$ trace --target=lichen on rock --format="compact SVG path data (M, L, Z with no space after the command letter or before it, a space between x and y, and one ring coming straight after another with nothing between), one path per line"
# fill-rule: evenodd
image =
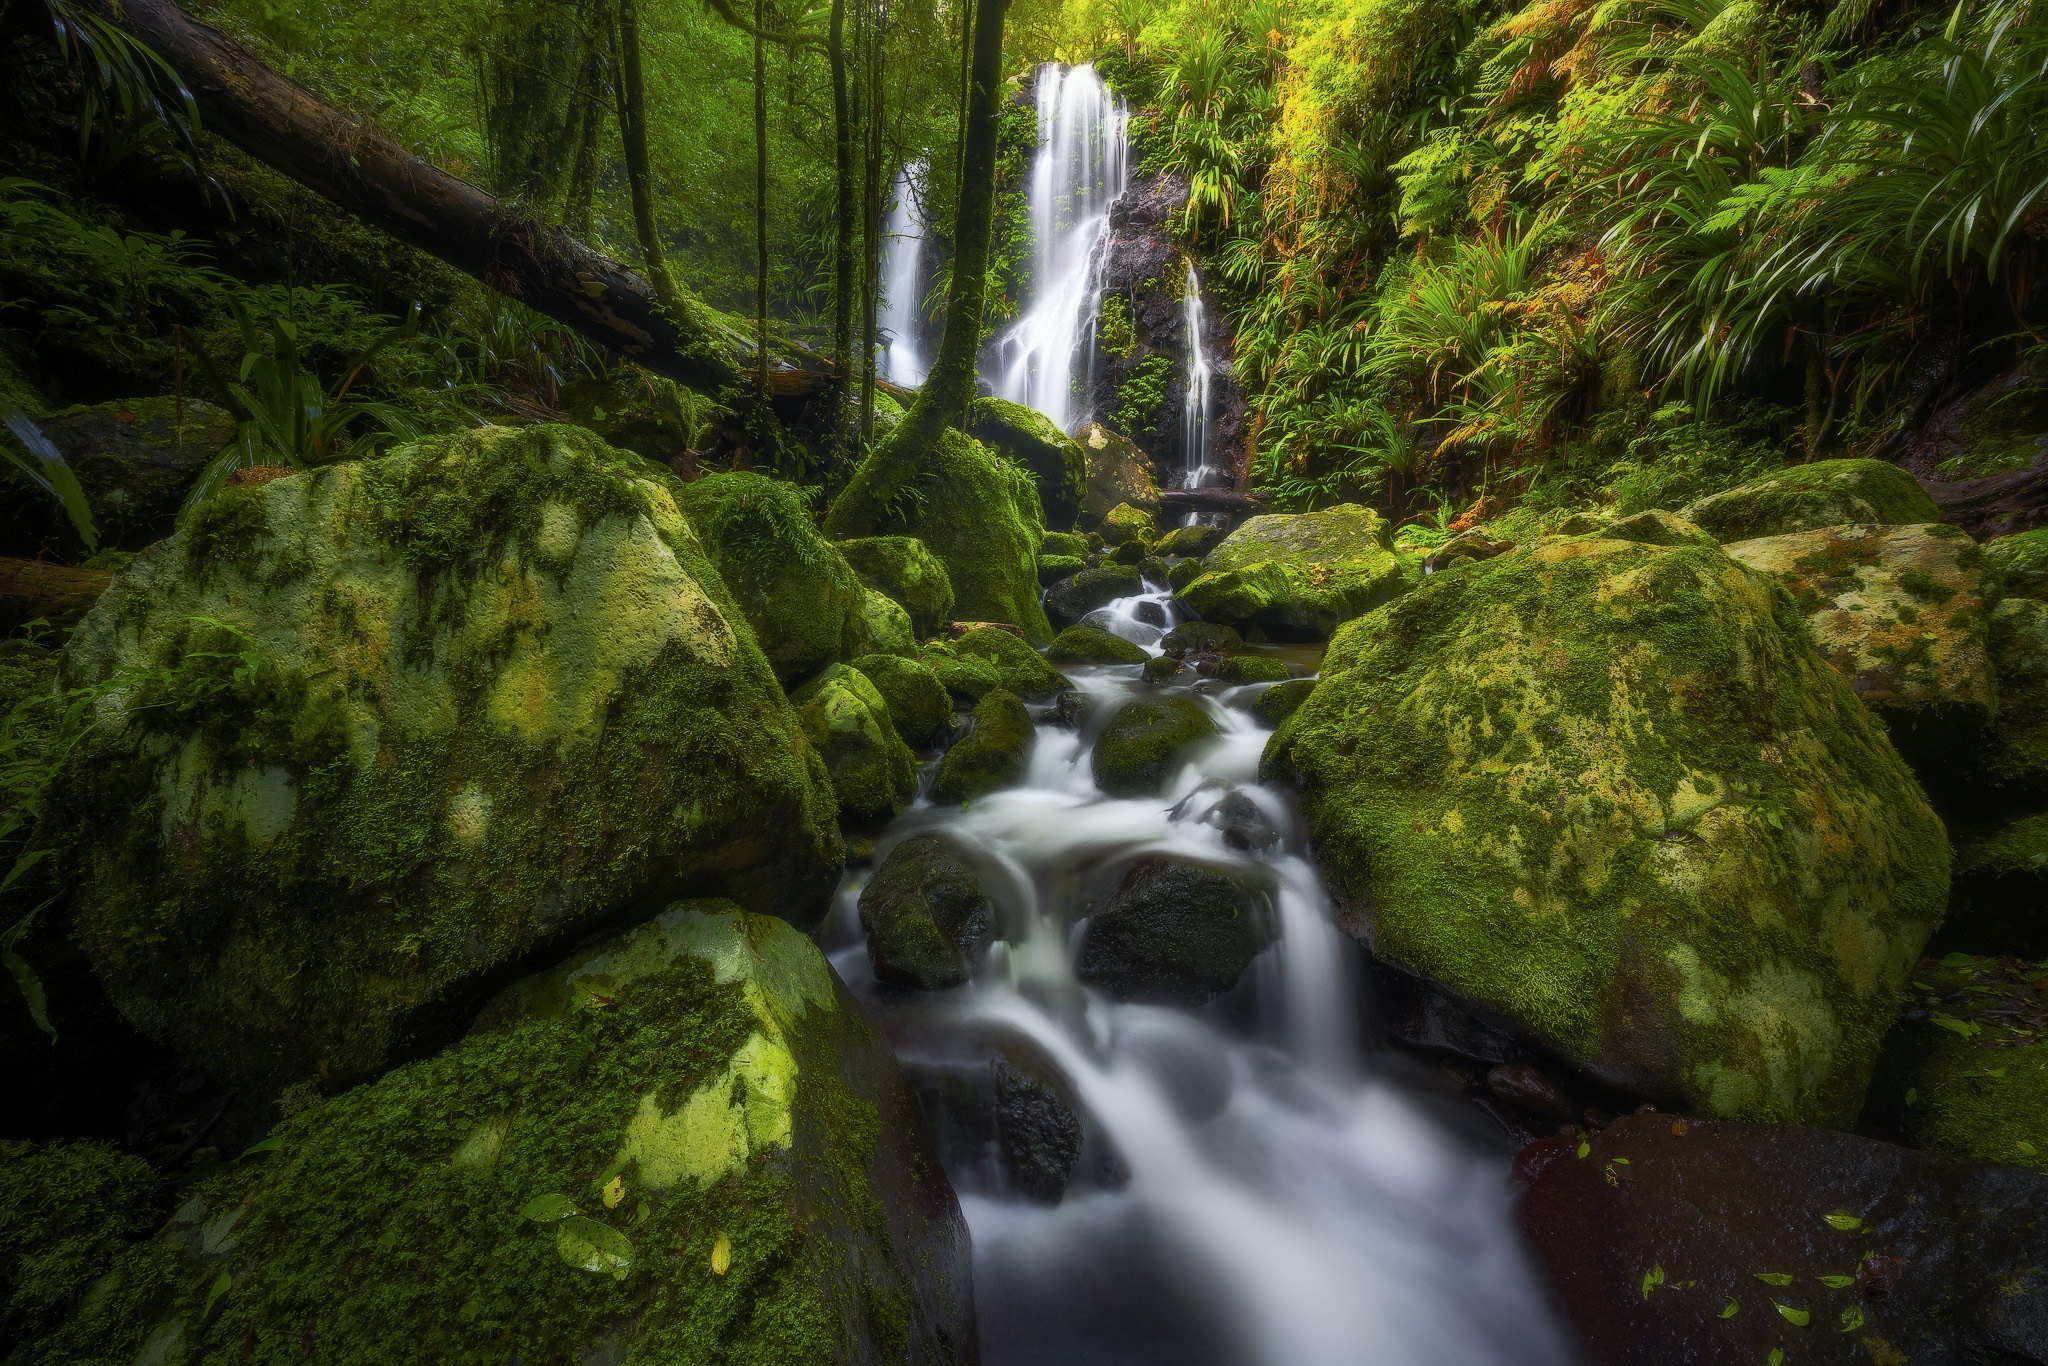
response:
M1678 515L1724 543L1854 523L1885 525L1928 524L1942 520L1937 506L1908 471L1882 460L1858 458L1818 461L1789 468L1689 504Z
M1274 636L1325 638L1343 622L1357 617L1406 590L1410 576L1402 561L1381 543L1385 522L1374 511L1351 503L1303 514L1268 514L1248 519L1202 560L1202 573L1177 589L1177 598L1205 619L1244 630L1256 625Z

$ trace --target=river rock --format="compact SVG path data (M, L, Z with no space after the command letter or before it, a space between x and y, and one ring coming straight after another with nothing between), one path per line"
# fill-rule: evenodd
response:
M1988 644L1997 683L1998 708L1980 746L1976 769L1996 789L2048 795L2048 601L2008 596L1989 613Z
M1317 513L1264 515L1248 519L1203 560L1203 573L1178 591L1178 599L1205 619L1244 629L1256 624L1275 636L1325 638L1343 622L1368 611L1404 591L1409 578L1400 560L1379 542L1385 524L1375 511L1346 503Z
M1228 536L1227 528L1217 526L1190 525L1176 528L1166 533L1154 546L1155 553L1163 556L1202 557Z
M1081 446L1044 415L1021 404L993 397L975 399L969 410L967 429L970 435L1031 472L1037 483L1048 524L1063 531L1071 528L1086 495L1087 463Z
M1108 545L1121 550L1136 546L1139 559L1150 553L1157 538L1157 530L1151 513L1128 503L1121 503L1102 516L1101 533Z
M1928 524L1942 521L1938 507L1910 473L1888 462L1872 459L1837 459L1798 465L1687 505L1677 515L1725 543L1854 523L1882 525Z
M1306 701L1315 687L1317 679L1290 679L1263 690L1243 705L1261 724L1276 729Z
M1082 559L1084 563L1094 549L1087 537L1073 532L1047 531L1041 546L1041 562L1047 557L1053 556Z
M1098 522L1120 503L1153 513L1159 508L1159 490L1150 459L1128 438L1093 421L1083 426L1077 434L1086 467L1086 484L1082 507L1084 515Z
M236 437L236 424L224 410L190 398L181 407L175 397L163 396L76 407L31 421L71 466L86 497L103 548L137 550L170 534L185 498L206 463ZM45 545L67 549L77 546L76 534L58 502L33 486L10 462L0 461L0 533L8 547L3 553L34 559ZM12 435L0 435L0 442L18 446Z
M1045 653L1048 660L1058 664L1093 664L1116 665L1144 664L1151 657L1144 648L1097 626L1085 623L1079 623L1064 629Z
M1302 784L1302 809L1349 930L1393 966L1440 983L1617 1090L1720 1115L1814 1124L1851 1123L1909 972L1946 902L1949 856L1943 829L1882 728L1814 647L1801 619L1777 586L1712 547L1556 540L1430 578L1405 598L1344 628L1332 643L1315 689L1268 743L1264 771Z
M1656 546L1672 546L1688 544L1714 544L1716 539L1694 523L1663 509L1650 509L1619 519L1602 528L1599 534L1609 538Z
M916 1101L885 1044L813 943L785 922L702 901L688 903L510 989L490 1005L470 1035L439 1054L293 1114L274 1130L275 1150L200 1178L157 1239L118 1258L109 1278L32 1360L187 1361L321 1357L354 1361L450 1361L488 1358L534 1362L769 1360L943 1363L974 1358L969 1233L922 1129Z
M1957 848L1949 909L1937 941L1937 948L2014 955L2031 960L2048 960L2048 812L2013 819L1985 836L1962 842Z
M24 1346L65 1319L126 1247L148 1237L162 1219L159 1177L146 1162L99 1143L10 1144L0 1147L0 1352Z
M860 895L859 914L867 939L867 951L878 979L892 985L933 990L963 985L973 975L975 959L993 932L995 907L973 870L934 835L917 835L895 846Z
M1264 851L1280 842L1281 832L1273 817L1261 803L1242 788L1233 788L1202 816L1203 822L1218 829L1226 845L1239 850Z
M1142 670L1142 676L1147 683L1162 684L1173 679L1182 673L1185 667L1182 661L1171 655L1162 654L1146 660Z
M1083 557L1055 555L1041 555L1037 565L1040 584L1049 587L1088 568L1088 561Z
M949 727L954 707L949 694L932 669L922 661L890 655L867 655L853 660L852 667L860 671L881 696L898 735L912 748L922 748L936 743Z
M917 639L928 639L938 634L954 612L954 592L945 567L917 538L905 536L877 536L838 542L838 548L863 584L899 604L907 613Z
M1229 875L1212 868L1158 856L1141 860L1129 870L1105 905L1090 918L1075 961L1076 977L1118 1000L1195 1007L1229 990L1274 937L1261 903Z
M1581 1140L1575 1133L1533 1142L1516 1159L1522 1229L1590 1363L1681 1362L1950 1363L2048 1360L2048 1286L2037 1269L2048 1262L2048 1177L2008 1167L1977 1166L1847 1134L1789 1126L1737 1124L1649 1113L1628 1116Z
M628 450L666 466L689 450L690 419L685 405L693 400L671 380L628 364L613 364L600 373L582 375L561 386L557 404L573 423L590 430L616 449Z
M933 1060L922 1055L905 1066L931 1120L934 1143L949 1169L967 1174L970 1180L994 1167L991 1195L1018 1196L1044 1206L1059 1204L1082 1156L1085 1134L1078 1101L1056 1067L1029 1041L1010 1032L969 1024L964 1056Z
M1073 687L1070 681L1019 637L996 627L979 627L944 645L926 646L924 657L948 691L968 700L977 700L999 687L1031 702L1044 702Z
M1134 596L1144 592L1143 576L1133 567L1106 564L1099 567L1083 570L1051 587L1046 593L1045 610L1053 624L1063 629L1078 622L1092 612L1119 598Z
M78 933L116 1005L142 1029L233 1085L259 1095L318 1072L342 1087L447 1038L489 982L647 898L715 890L808 928L826 912L843 857L826 774L737 607L665 486L579 428L484 429L216 495L187 530L140 554L72 637L64 665L70 685L110 688L55 797L71 836Z
M860 669L833 663L790 696L807 739L826 764L842 818L860 821L885 820L901 812L917 794L917 764L896 728L882 694Z
M1983 547L1984 567L1987 579L1996 583L2002 594L2009 597L2048 600L2048 526L1995 540Z
M1729 556L1783 584L1805 617L1815 643L1863 701L1887 720L1897 741L1923 752L1938 744L1944 753L1955 740L1971 738L1988 721L1997 697L1988 651L1980 552L1966 532L1940 525L1842 526L1729 543Z
M1159 643L1163 651L1178 658L1193 653L1208 653L1229 654L1243 650L1244 642L1236 629L1217 623L1197 620L1179 623L1166 633Z
M1423 557L1422 568L1426 574L1439 573L1464 560L1488 560L1514 547L1512 542L1494 540L1481 530L1470 530L1456 535Z
M1032 644L1045 645L1053 634L1041 606L1036 566L1044 531L1044 515L1035 483L1014 467L1000 464L990 450L954 429L947 428L926 460L927 477L916 484L922 499L905 509L903 526L889 528L917 536L944 566L954 594L954 613L958 619L1013 623Z
M1286 681L1291 677L1291 671L1284 661L1272 656L1241 654L1224 658L1215 676L1226 685L1237 686L1258 683L1274 683Z
M972 801L991 792L1017 785L1023 778L1035 740L1035 729L1028 711L1017 696L999 688L986 694L974 708L972 729L948 749L936 775L931 792L932 800L944 804L960 804Z
M1090 759L1095 784L1111 796L1128 797L1156 793L1177 774L1192 747L1217 735L1216 724L1202 704L1185 696L1131 701L1115 713L1098 737Z
M1580 1118L1580 1108L1551 1077L1534 1064L1525 1060L1500 1063L1488 1071L1486 1081L1488 1090L1496 1099L1553 1122L1571 1122Z

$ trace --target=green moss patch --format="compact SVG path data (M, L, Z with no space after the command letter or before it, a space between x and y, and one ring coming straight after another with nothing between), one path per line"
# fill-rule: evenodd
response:
M1203 618L1246 630L1255 625L1281 636L1325 638L1341 623L1366 612L1406 590L1411 577L1401 560L1380 542L1386 526L1376 512L1349 503L1319 512L1251 517L1204 558L1200 574L1177 587L1177 597Z
M1896 525L1935 523L1941 520L1938 508L1909 472L1888 462L1870 459L1837 459L1795 466L1689 504L1679 514L1724 543L1853 523Z

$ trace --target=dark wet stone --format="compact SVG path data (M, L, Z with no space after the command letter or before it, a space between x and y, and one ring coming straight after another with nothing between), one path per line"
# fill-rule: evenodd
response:
M972 729L946 752L930 792L933 800L942 804L966 802L1021 782L1035 737L1032 721L1022 701L1012 693L999 689L989 693L974 707Z
M1169 681L1182 672L1183 666L1180 661L1169 655L1160 655L1147 660L1142 672L1144 679L1148 682L1157 684Z
M1118 598L1134 596L1144 591L1142 580L1136 569L1128 566L1106 564L1099 567L1080 571L1052 586L1046 593L1045 609L1054 626L1062 629L1078 622L1089 613Z
M1085 722L1089 708L1088 698L1086 694L1077 690L1060 693L1055 700L1051 718L1054 724L1064 729L1076 730Z
M1533 1064L1524 1060L1497 1065L1487 1073L1487 1086L1495 1098L1539 1116L1562 1122L1574 1121L1579 1117L1580 1109L1560 1087Z
M1280 832L1256 800L1243 790L1235 789L1205 815L1204 820L1220 830L1226 844L1240 850L1261 851L1271 847L1280 840Z
M1191 653L1223 653L1244 649L1244 641L1235 629L1224 624L1201 621L1187 621L1174 626L1160 641L1163 651L1181 658Z
M965 1188L991 1187L990 1193L1021 1196L1038 1204L1058 1205L1082 1156L1085 1135L1079 1107L1054 1065L1025 1039L1006 1033L972 1039L963 1053L940 1061L909 1059L904 1065L918 1094L939 1156Z
M936 837L924 834L898 843L860 894L859 912L876 978L893 985L940 990L960 985L971 978L980 951L993 932L994 908L972 868Z
M1174 555L1188 557L1199 557L1206 554L1227 536L1229 529L1218 526L1197 526L1178 527L1165 534L1154 548L1161 555Z
M1144 600L1135 605L1132 613L1138 621L1164 629L1168 623L1164 605L1154 600Z
M1206 710L1198 703L1182 696L1129 702L1113 716L1097 740L1091 759L1092 776L1104 792L1114 796L1132 796L1157 791L1177 770L1189 746L1216 735L1216 725Z
M1229 875L1205 866L1154 856L1133 865L1106 904L1089 922L1076 959L1076 976L1118 1000L1197 1006L1229 990L1273 937L1257 897Z

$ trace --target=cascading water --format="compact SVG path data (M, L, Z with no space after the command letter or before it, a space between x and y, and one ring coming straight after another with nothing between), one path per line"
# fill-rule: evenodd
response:
M915 204L926 166L920 160L900 169L892 188L892 202L884 227L881 269L882 290L877 326L886 339L878 368L882 377L903 386L922 384L928 367L921 351L922 317L920 307L923 228L916 215Z
M982 1361L989 1363L1213 1363L1217 1366L1549 1365L1568 1357L1511 1232L1504 1164L1453 1138L1387 1063L1360 1046L1356 948L1338 930L1288 801L1255 780L1268 732L1237 706L1262 686L1198 697L1219 733L1155 799L1108 799L1091 779L1091 748L1110 716L1133 697L1170 691L1142 683L1137 666L1072 669L1090 714L1078 730L1040 723L1024 783L960 808L913 807L878 843L878 858L913 834L935 834L975 866L998 911L998 940L976 981L946 993L902 992L876 984L855 909L865 875L849 875L834 924L834 963L892 1035L907 1066L934 1068L977 1032L1022 1040L1055 1069L1110 1158L1078 1167L1055 1206L1032 1202L1006 1187L998 1165L955 1152L945 1158L973 1233ZM1075 968L1089 888L1142 859L1161 856L1203 866L1259 888L1276 938L1234 991L1200 1011L1115 1002L1079 981ZM1175 609L1164 590L1101 608L1090 620L1154 652ZM928 1117L942 1129L950 1117L928 1098Z
M1076 380L1092 368L1100 294L1096 284L1101 249L1108 232L1110 207L1125 188L1127 173L1127 112L1090 64L1066 68L1048 63L1038 68L1036 88L1040 149L1032 165L1028 206L1034 254L1033 298L1022 318L999 339L994 356L996 394L1037 410L1068 431L1087 419L1075 401Z
M1214 448L1211 411L1213 370L1202 341L1206 319L1197 270L1189 263L1183 293L1183 322L1187 340L1187 378L1182 417L1182 467L1175 477L1176 486L1185 489L1229 486L1233 481L1231 473L1213 464ZM1188 513L1186 520L1192 524L1200 514Z

